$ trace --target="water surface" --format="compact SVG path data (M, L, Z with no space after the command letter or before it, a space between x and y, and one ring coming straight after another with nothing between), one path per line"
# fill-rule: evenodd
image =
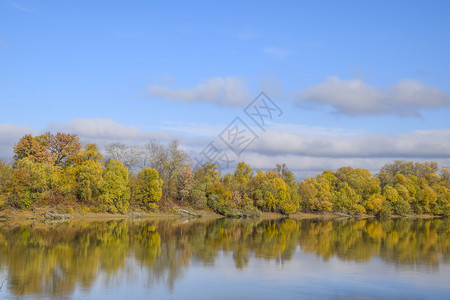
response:
M0 298L11 299L81 299L267 299L330 298L446 299L450 294L450 220L334 220L240 220L158 219L154 220L77 221L52 223L30 222L0 222L0 273L8 277L0 291Z

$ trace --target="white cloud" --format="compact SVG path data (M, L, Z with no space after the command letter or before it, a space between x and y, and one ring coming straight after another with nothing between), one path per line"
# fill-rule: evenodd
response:
M148 91L151 96L164 99L190 103L203 102L208 102L223 106L238 107L242 106L251 99L251 95L243 79L232 77L217 77L208 79L192 88L171 88L159 85L153 85L148 87Z
M360 129L348 129L333 127L332 128L317 126L312 126L290 123L282 123L268 122L268 126L269 126L271 130L286 133L294 134L304 136L317 136L338 137L343 138L341 137L360 135L365 133Z
M65 124L55 123L51 123L48 128L52 131L58 131L67 132L78 135L83 143L95 143L102 147L107 144L115 142L122 142L131 145L137 145L146 143L151 139L166 141L177 140L181 143L188 145L197 145L205 142L205 140L201 138L188 138L182 134L159 131L143 130L134 126L126 126L109 119L75 119Z
M50 128L59 131L66 131L77 134L85 138L118 139L118 140L127 139L139 139L144 137L144 133L138 128L134 126L126 126L115 122L109 119L75 119L65 124L54 123L50 124Z
M450 129L440 130L420 130L407 133L387 135L381 134L362 134L338 135L339 131L333 132L332 129L328 135L325 130L323 135L297 134L272 129L268 129L255 143L251 145L250 150L270 155L293 155L319 157L383 157L387 158L392 157L401 157L406 158L411 157L434 158L450 158ZM312 132L319 130L313 128Z
M359 79L346 80L342 80L337 77L329 77L325 82L307 89L299 96L298 104L311 104L331 106L338 113L352 115L396 114L402 116L419 116L419 109L428 108L435 108L450 107L450 94L436 87L424 84L419 81L410 79L403 80L392 86L387 88L379 88L368 84Z
M214 125L205 123L173 122L165 122L165 126L160 126L159 128L166 131L189 134L190 135L208 137L210 138L219 134L225 127L223 124L218 124Z

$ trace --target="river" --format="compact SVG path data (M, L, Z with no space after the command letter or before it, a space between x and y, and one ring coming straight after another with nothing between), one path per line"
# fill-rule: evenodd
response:
M281 219L277 220L193 219L159 219L138 220L76 221L46 223L33 221L8 221L0 223L0 277L4 282L0 292L0 299L241 299L355 299L444 299L450 296L450 219L418 220L405 219L369 220L344 219L340 220L303 220Z

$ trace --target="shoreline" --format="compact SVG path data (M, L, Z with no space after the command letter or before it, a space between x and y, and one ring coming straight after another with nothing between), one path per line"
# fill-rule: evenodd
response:
M75 220L116 220L127 219L134 220L141 219L164 218L188 218L213 219L226 218L225 216L209 211L201 211L198 217L177 214L177 213L164 211L158 212L137 212L137 216L132 212L126 214L114 213L71 213L73 214L58 213L54 214L61 216L61 219L52 219L45 216L49 213L53 214L53 210L43 209L37 209L34 211L20 211L7 209L0 211L0 221L8 221L12 220L17 221L45 221L58 220L62 221ZM271 212L261 212L260 216L253 219L270 220L288 218L296 220L306 220L310 219L327 220L352 219L379 219L376 216L364 214L358 215L354 215L339 213L314 213L298 212L287 216L279 213ZM406 215L404 216L392 215L384 217L390 219L435 219L446 218L442 216L429 215L424 214L420 215Z

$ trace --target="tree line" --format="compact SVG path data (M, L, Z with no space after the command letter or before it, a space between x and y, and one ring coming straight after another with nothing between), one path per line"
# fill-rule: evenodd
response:
M366 169L343 167L335 171L327 170L316 176L297 182L292 171L284 164L278 165L272 170L253 170L244 162L239 162L232 173L223 174L216 164L208 162L193 169L188 155L181 149L175 140L167 144L151 141L143 147L132 146L116 143L107 145L103 155L95 144L81 145L78 136L72 134L48 132L40 136L24 135L14 147L14 161L10 165L0 161L0 208L32 209L41 206L63 207L70 212L74 209L96 212L125 213L130 210L153 210L160 206L182 205L198 209L210 209L225 216L257 215L261 212L276 212L288 215L298 212L367 214L379 216L391 215L426 214L450 216L450 169L439 168L437 162L424 162L396 161L386 164L376 176Z

